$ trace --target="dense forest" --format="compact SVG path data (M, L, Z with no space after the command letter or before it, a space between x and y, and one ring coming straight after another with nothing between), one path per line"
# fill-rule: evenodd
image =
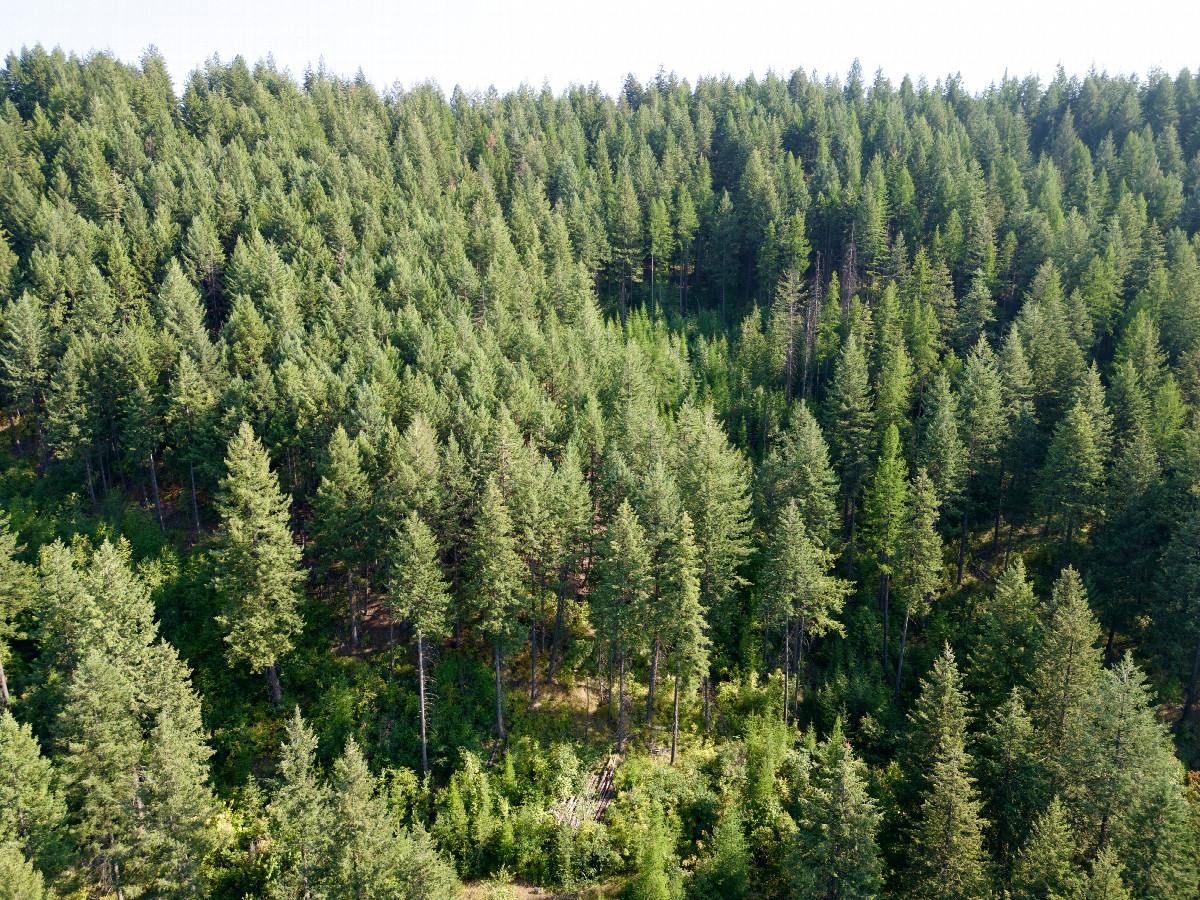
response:
M1191 900L1200 879L1200 126L1200 75L1010 77L973 96L959 82L809 77L628 81L615 98L594 87L447 94L434 84L382 92L365 80L215 59L174 86L155 50L137 64L33 48L6 57L0 86L0 899L429 900L543 894L640 900L939 898Z

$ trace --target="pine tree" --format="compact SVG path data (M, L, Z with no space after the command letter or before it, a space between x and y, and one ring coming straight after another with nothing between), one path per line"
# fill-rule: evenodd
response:
M627 890L631 900L682 900L682 880L678 859L675 853L674 844L661 806L655 801L651 808L645 834L638 845L636 873Z
M317 740L303 720L297 707L287 726L287 741L282 745L279 766L281 784L269 808L274 851L280 859L271 879L271 894L277 898L306 898L320 900L328 895L324 889L335 851L330 788L319 779L315 764Z
M0 708L7 708L11 700L4 662L4 656L8 649L8 641L19 634L16 625L17 617L31 606L34 594L34 579L31 569L15 557L26 548L17 544L17 535L11 531L9 516L0 511Z
M750 882L751 850L745 836L744 819L738 799L730 798L718 818L709 843L711 848L708 854L698 866L688 887L687 896L705 900L744 900L750 896Z
M967 699L953 652L947 643L936 661L928 679L921 679L918 699L909 718L909 737L903 751L906 764L906 775L913 785L923 790L943 747L965 746L968 718Z
M389 604L393 611L411 624L417 639L422 770L429 773L427 741L427 645L428 641L439 642L447 635L450 596L438 562L438 551L433 534L414 511L408 516L396 537L394 568Z
M937 500L934 486L926 471L921 469L910 487L900 543L900 562L897 570L901 573L900 592L906 606L894 691L894 697L899 698L908 631L911 618L924 616L928 610L929 604L942 581L943 551L942 542L937 530Z
M800 802L800 817L794 845L793 881L792 894L795 898L825 898L829 900L871 900L881 891L881 869L876 839L881 817L866 789L862 763L856 757L842 734L839 722L817 753L817 770Z
M890 658L888 648L890 616L890 595L891 577L903 566L900 553L908 494L906 465L899 449L899 435L895 424L889 426L884 436L873 479L864 499L864 542L871 553L879 579L878 601L883 623L883 666L885 673L890 672Z
M816 420L805 403L798 403L794 407L791 423L756 471L755 491L760 521L768 521L787 505L789 498L799 505L801 518L808 533L825 547L832 548L837 520L837 479L830 462L828 446Z
M206 743L198 703L190 703L183 709L162 711L149 737L149 747L142 792L142 803L147 813L139 821L139 854L149 871L153 891L169 896L186 896L202 890L206 881L201 871L208 855L218 844L217 835L209 824L217 808L208 784L208 761L212 753Z
M1104 847L1093 860L1091 870L1084 888L1084 895L1091 900L1130 900L1130 894L1121 877L1125 868L1111 847Z
M473 530L470 550L475 574L472 588L481 617L480 626L492 648L495 680L495 693L498 740L504 740L502 689L502 659L516 633L517 617L522 607L522 596L524 567L517 555L511 517L494 474L486 483Z
M288 523L288 500L281 493L274 475L270 472L268 455L245 421L230 443L226 459L228 473L221 483L221 495L218 505L221 527L214 559L216 572L213 584L224 609L217 620L224 630L229 664L245 663L254 671L266 671L276 706L282 702L277 669L279 659L292 648L291 638L303 628L298 608L298 587L304 576L299 564L301 549L294 543Z
M968 534L972 482L978 475L985 461L989 459L1003 435L1002 430L1003 421L1001 383L994 353L985 338L981 338L968 356L965 366L960 400L966 444L961 529L958 558L957 584L962 583Z
M700 561L694 538L691 520L686 512L681 512L676 535L670 542L668 559L665 568L665 584L659 586L660 593L673 615L663 637L674 657L674 690L672 732L671 765L675 764L678 739L681 678L686 676L691 684L708 674L709 647L704 612L700 602Z
M959 411L956 398L951 390L949 377L944 371L938 373L923 404L927 412L919 446L918 459L928 472L934 484L939 506L944 512L953 507L961 492L965 463L965 449L959 435Z
M642 258L642 224L641 209L627 165L622 165L616 193L608 212L610 241L613 248L614 261L617 265L620 288L620 319L624 324L633 284L641 280L640 265Z

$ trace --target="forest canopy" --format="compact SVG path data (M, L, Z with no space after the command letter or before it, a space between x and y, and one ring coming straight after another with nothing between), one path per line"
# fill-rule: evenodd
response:
M1200 862L1200 75L1008 77L973 95L959 82L848 76L628 80L616 97L592 87L447 94L434 84L382 92L364 79L215 58L174 86L162 57L71 56L37 47L8 55L0 76L0 898L426 898L523 896L523 888L636 900L856 898L1196 898Z

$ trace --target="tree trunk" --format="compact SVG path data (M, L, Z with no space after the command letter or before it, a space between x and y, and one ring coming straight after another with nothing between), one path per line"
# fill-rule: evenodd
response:
M157 515L160 525L160 530L165 531L165 525L162 508L156 473L156 467L153 452L149 453L149 469L154 500Z
M623 750L625 735L625 709L624 698L625 672L626 666L624 649L623 646L620 653L619 684L618 713L618 755L623 754Z
M1193 668L1185 703L1181 715L1180 722L1187 721L1189 717L1196 698L1198 682L1200 679L1200 643L1198 643L1194 661ZM2 678L2 670L0 670L0 678Z
M347 585L350 620L350 636L351 646L356 649L359 645L359 640L356 609L353 587L353 568L347 568Z
M10 695L3 663L3 644L0 644L0 707L7 708L10 702Z
M564 564L560 574L554 630L551 647L546 684L548 685L552 683L560 646L563 622L564 608L564 593L566 576Z
M190 487L194 518L195 534L198 536L200 532L200 521L197 496L194 473L194 462L189 462Z
M790 694L791 652L792 630L790 617L785 617L785 630L783 670L783 721L786 725L788 721L788 709L790 698Z
M647 728L650 729L652 725L654 694L658 668L659 644L659 639L657 634L653 637L652 644L652 655L648 690L646 720Z
M91 461L91 452L90 448L85 454L87 485L92 506L93 512L97 511L98 507L93 478L93 473Z
M423 773L428 775L429 771L427 748L427 719L424 637L418 633L417 639L418 649L418 671L421 739L421 756Z
M911 608L906 605L904 624L903 628L894 693L894 698L898 701L900 691L902 672L906 643L906 639L910 616Z
M679 694L680 672L680 661L678 651L676 653L676 663L674 683L674 694L672 732L671 753L670 763L674 767L676 756L678 731L679 717Z
M536 675L537 653L537 600L535 591L535 595L531 602L531 622L530 629L531 663L530 698L531 704L536 701L536 688L537 682Z
M388 618L389 658L389 679L394 675L395 645L394 617L389 605Z
M495 673L495 691L498 740L503 741L506 735L504 730L503 719L501 674L501 654L498 642L493 648L493 652Z
M885 676L890 669L889 650L890 596L890 574L885 572L882 576L880 589L882 605L883 625L883 667Z
M267 675L272 694L272 698L275 705L278 706L282 704L282 695L277 666L273 663L267 667Z
M967 539L970 486L970 477L968 473L963 499L963 510L961 522L961 528L960 543L957 562L957 584L962 585L965 559L965 547Z
M999 549L1002 507L1004 492L1004 461L1002 458L999 465L999 475L997 499L997 505L994 528L993 547L994 552Z
M793 721L798 722L799 718L798 714L803 674L803 651L806 620L802 614L798 617L797 630L797 641L795 657L796 661L796 672L793 699Z
M849 527L849 537L847 555L847 577L853 579L853 573L855 542L856 501L852 498L850 504Z
M613 652L611 644L608 650L606 662L607 688L607 723L610 730L613 725Z

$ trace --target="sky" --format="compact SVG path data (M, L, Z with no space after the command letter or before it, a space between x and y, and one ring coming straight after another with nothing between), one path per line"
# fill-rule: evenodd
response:
M434 80L449 93L457 84L468 90L549 84L557 92L574 83L598 83L608 94L618 92L628 72L645 83L661 68L692 81L703 75L789 74L797 68L842 78L857 57L869 79L879 67L896 83L906 74L934 81L957 72L972 93L1009 75L1052 77L1059 63L1071 74L1084 74L1091 68L1126 74L1200 68L1200 1L1162 0L1146 8L1125 0L827 0L764 0L711 2L707 0L602 0L585 4L566 0L291 0L0 0L0 52L40 43L79 54L106 49L125 61L137 61L151 44L160 50L177 85L214 53L225 61L240 53L251 63L269 55L298 77L323 58L328 71L351 77L359 70L380 88Z

